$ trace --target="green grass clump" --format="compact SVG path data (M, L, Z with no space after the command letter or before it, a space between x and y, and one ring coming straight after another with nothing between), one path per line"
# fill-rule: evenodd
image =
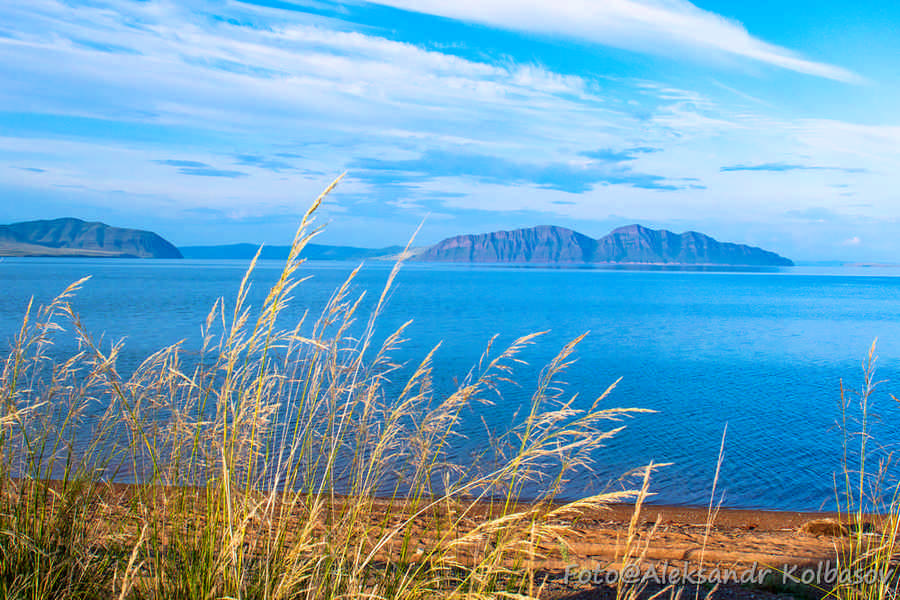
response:
M895 600L900 597L900 575L898 571L900 552L900 483L890 479L894 456L877 445L872 433L873 412L872 399L880 382L875 379L876 343L873 342L863 367L863 385L859 392L853 393L841 386L841 417L840 426L843 436L842 470L841 477L836 479L837 503L839 507L839 524L847 534L837 546L837 583L826 586L827 597L843 600Z
M264 599L339 598L535 597L542 589L533 566L549 548L559 546L566 516L635 495L630 492L607 493L561 505L555 499L572 472L591 468L591 454L621 428L617 422L639 410L603 407L606 394L586 405L562 394L559 382L580 339L567 344L544 369L521 421L470 463L450 460L463 411L488 403L500 383L511 378L520 353L538 337L528 334L500 352L489 346L476 369L449 396L437 398L431 384L434 349L415 367L398 394L387 389L388 381L405 373L389 358L401 342L406 324L376 345L375 326L401 264L396 264L373 310L364 315L350 288L358 268L334 294L311 328L279 319L300 283L301 251L317 233L312 215L335 182L318 198L303 219L280 277L256 311L246 304L255 258L242 282L232 309L218 301L205 320L201 358L188 368L177 344L151 355L126 379L117 370L120 343L106 349L88 333L68 302L84 281L76 282L45 308L29 309L0 373L0 595L4 598ZM66 359L50 360L48 353L63 329L79 343ZM540 496L520 504L524 490L539 481Z

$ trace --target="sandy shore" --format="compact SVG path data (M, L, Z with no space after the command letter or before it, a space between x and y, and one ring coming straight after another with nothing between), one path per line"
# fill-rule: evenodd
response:
M641 510L639 532L643 574L654 574L642 598L648 598L673 581L683 584L699 574L722 580L713 598L742 600L747 599L818 598L824 595L813 587L796 582L805 572L816 573L816 581L824 580L822 572L836 566L835 556L848 540L846 528L838 527L835 513L720 509L708 527L708 509L662 506L646 506ZM604 578L611 572L620 577L627 567L619 561L634 506L614 505L586 516L573 525L569 539L572 554L564 561L550 560L546 566L551 573L547 597L577 600L614 598L613 589ZM712 585L686 586L684 598L705 597ZM881 522L876 516L864 520L864 528L878 531ZM664 584L652 583L661 578Z
M640 556L641 569L683 576L701 569L729 570L740 575L751 570L755 573L750 586L735 582L721 586L714 597L727 599L812 597L816 595L786 595L778 586L764 585L761 573L767 569L778 579L783 572L796 568L816 568L834 563L836 554L849 538L835 524L832 513L720 509L708 525L708 509L649 505L642 508L632 546ZM561 533L560 540L541 546L533 565L547 582L545 597L553 599L607 598L611 588L604 579L609 572L621 573L636 560L622 561L634 506L626 504L615 504L557 520ZM455 534L462 537L475 530L493 511L490 505L458 503L452 512L463 510L467 515L458 521ZM385 520L387 514L391 523L404 522L404 509L389 500L374 500L367 518L374 523ZM108 488L110 507L121 519L126 517L134 489L119 485ZM432 545L431 528L426 519L413 521L410 543L424 548ZM391 560L396 549L389 543L380 554L381 560ZM867 519L865 527L877 532L881 523L877 517ZM457 560L464 565L471 557L463 545ZM337 498L331 508L339 514L346 499ZM313 529L324 534L328 530L324 521ZM661 586L649 585L647 597ZM705 586L701 598L711 586Z
M678 566L688 563L722 564L734 567L800 565L814 564L833 559L845 536L829 523L837 519L836 513L755 510L722 508L714 512L710 523L708 508L650 505L643 505L637 527L638 541L646 561ZM567 547L564 553L551 550L539 562L542 569L562 571L573 565L588 569L601 568L617 561L624 551L626 535L634 513L634 504L621 503L582 512L577 516L561 520ZM453 512L465 511L468 515L459 529L460 535L476 527L491 513L497 514L488 503L470 504L459 502ZM389 512L400 520L405 511L396 501L377 499L372 502L370 519L375 523ZM113 484L107 491L112 505L125 509L134 490L129 485ZM427 545L427 524L423 522L414 528L422 534L421 544ZM877 531L880 524L878 517L866 518L866 527ZM521 504L515 510L526 510L531 505ZM337 505L347 501L336 497Z
M647 537L646 559L679 564L686 561L698 562L702 556L705 563L725 563L737 566L799 564L831 559L835 551L835 537L814 526L803 531L804 525L835 518L831 513L722 509L716 513L711 526L707 529L708 509L659 506L643 506L640 517L640 532ZM579 558L600 561L614 560L621 551L621 539L633 514L633 505L612 505L608 509L587 514L572 527L571 543Z

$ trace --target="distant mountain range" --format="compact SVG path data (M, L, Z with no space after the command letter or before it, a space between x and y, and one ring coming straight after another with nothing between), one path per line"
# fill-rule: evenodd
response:
M636 224L616 229L604 237L596 239L566 228L551 226L544 226L474 235L463 235L449 238L421 252L416 259L427 261L482 263L593 264L647 264L741 266L793 266L792 261L777 254L752 246L720 242L696 231L677 234L664 230L653 230Z
M155 233L141 230L113 227L97 222L88 222L73 218L31 221L0 226L0 256L42 256L152 258L182 258L181 252L176 247Z
M387 257L395 255L403 250L403 246L394 246L378 249L312 244L308 244L302 251L301 256L309 260L358 260ZM191 246L181 247L180 250L186 259L253 259L260 245L245 243L237 244L214 246ZM260 259L285 260L288 256L291 246L263 246L260 255Z
M448 238L430 247L416 249L411 258L418 261L477 263L675 265L742 266L791 266L794 262L777 254L752 246L720 242L696 231L677 234L664 230L654 230L635 224L614 230L603 238L595 239L564 227L544 226ZM68 218L0 225L0 256L53 256L230 259L250 260L260 247L254 243L213 246L187 246L179 249L153 232L113 227L100 223ZM394 259L403 251L401 245L375 249L309 244L301 255L310 260L335 260ZM289 246L263 246L260 258L282 260L288 256Z

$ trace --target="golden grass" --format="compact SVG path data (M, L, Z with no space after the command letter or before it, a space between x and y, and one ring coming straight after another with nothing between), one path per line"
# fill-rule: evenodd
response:
M843 600L893 600L900 597L900 582L897 571L900 546L900 484L888 480L889 470L893 463L893 456L877 447L871 433L872 413L872 397L880 382L875 380L876 353L876 340L871 346L863 368L863 388L855 394L841 386L841 428L843 435L842 478L836 478L835 485L839 510L839 524L849 534L847 540L838 551L837 572L846 574L846 578L839 577L836 585L826 587L828 597ZM849 416L858 411L858 419ZM851 452L852 444L856 444L855 452ZM858 410L853 410L854 398Z
M431 384L434 348L412 372L399 394L387 392L386 381L403 373L389 358L401 341L406 324L376 345L375 326L401 264L396 264L373 310L364 315L350 288L358 268L334 294L306 336L303 322L284 325L280 317L300 284L301 251L315 236L314 213L336 180L313 204L301 222L281 275L258 310L246 305L256 259L250 265L232 307L217 301L204 324L202 356L195 367L186 367L179 344L158 351L124 379L117 370L119 343L105 350L86 329L68 302L85 280L76 282L45 308L30 307L0 374L0 596L5 598L266 599L337 598L537 597L542 588L533 566L544 550L562 543L560 519L614 501L647 497L646 478L643 490L603 494L561 505L555 499L572 472L591 468L592 452L622 428L621 421L642 410L606 407L609 390L591 403L564 394L559 381L581 338L571 341L544 369L523 419L471 463L449 460L463 411L487 404L500 383L514 377L520 353L541 334L526 335L500 351L488 346L475 372L446 397L437 397ZM78 339L78 350L64 360L50 361L47 351L64 328ZM539 481L540 496L520 504L524 489ZM364 325L362 336L349 335L356 321ZM133 484L125 488L112 485L116 480ZM486 511L474 522L472 510Z
M179 343L152 354L126 379L116 368L121 344L105 348L90 335L69 302L86 280L75 282L46 307L29 307L0 374L0 597L20 599L134 599L503 598L538 598L545 590L538 566L567 553L566 528L578 516L614 501L636 501L618 564L642 565L649 545L648 535L639 535L640 515L655 465L642 466L640 486L560 504L558 497L569 477L591 471L594 451L621 430L623 420L646 410L606 406L616 383L590 403L565 394L561 380L583 335L564 346L543 371L519 423L491 443L480 455L462 462L451 459L464 412L488 408L503 382L515 381L522 350L539 341L540 333L527 335L498 351L492 339L476 367L450 395L437 396L431 382L436 346L411 371L397 393L395 381L409 371L391 361L409 323L377 343L376 326L402 262L396 264L370 312L351 288L359 268L335 291L321 314L285 324L282 316L303 276L301 251L318 233L314 213L340 177L318 197L301 221L282 272L260 308L247 305L256 259L251 262L231 307L218 300L204 321L201 358L186 365ZM893 574L900 523L900 497L885 479L888 463L869 466L869 400L875 388L873 344L860 396L861 432L849 428L850 395L842 393L845 440L841 522L852 536L841 548L839 568ZM874 584L850 582L821 591L841 600L896 600L897 578L880 577ZM48 357L59 335L75 336L78 349L62 360ZM619 583L616 598L632 600L648 595L645 585ZM885 515L875 534L860 527L868 507ZM681 598L686 591L668 587L654 597ZM706 538L718 509L710 499ZM849 443L859 434L860 449L851 453ZM524 490L542 490L523 503Z

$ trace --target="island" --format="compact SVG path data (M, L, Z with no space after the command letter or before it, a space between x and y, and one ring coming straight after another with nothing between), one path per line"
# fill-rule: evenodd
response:
M414 259L424 261L470 263L592 264L726 266L755 267L793 266L793 261L775 253L752 246L718 241L711 237L694 231L678 234L665 230L655 230L635 224L616 229L603 237L595 239L570 229L556 226L544 226L472 235L462 235L449 238L419 252Z
M113 227L100 222L89 222L74 218L60 218L58 219L29 221L0 226L0 256L130 258L149 258L180 259L183 255L175 246L157 234L150 231Z
M361 261L366 260L395 260L401 257L416 261L490 264L577 265L757 267L794 266L791 260L773 252L753 246L718 241L710 236L693 231L678 234L665 230L656 230L635 224L619 228L598 239L567 228L549 225L450 237L432 246L416 248L404 255L401 245L376 248L307 244L300 256L309 260ZM261 245L249 243L203 246L176 247L154 232L114 227L98 222L86 222L74 217L0 225L0 256L48 256L215 259L250 260L260 249ZM261 246L260 259L284 260L290 252L290 246Z

